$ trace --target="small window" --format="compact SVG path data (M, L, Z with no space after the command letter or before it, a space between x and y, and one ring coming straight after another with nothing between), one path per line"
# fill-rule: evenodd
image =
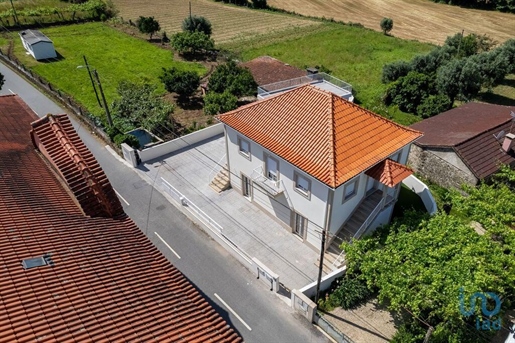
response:
M273 181L278 181L279 179L279 172L278 161L270 156L266 156L266 164L265 166L266 174L265 176L269 179Z
M349 182L344 186L344 190L343 201L344 202L348 200L357 194L358 184L359 178L355 178L355 179Z
M308 178L305 177L296 173L294 173L294 177L295 189L297 191L303 195L308 197L310 194L310 189L311 183Z
M249 159L250 159L250 145L249 141L242 139L243 138L238 138L239 152L243 155Z

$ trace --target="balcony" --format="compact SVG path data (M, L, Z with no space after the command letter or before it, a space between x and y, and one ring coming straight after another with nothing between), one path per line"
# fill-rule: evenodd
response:
M267 177L264 173L263 167L259 167L254 169L251 175L251 179L265 190L270 196L275 197L283 193L284 192L284 188L280 180L273 180Z
M258 99L263 99L272 95L275 95L302 85L310 84L324 90L329 91L337 95L350 101L353 101L354 97L352 95L352 86L349 84L343 81L325 73L318 73L314 74L311 74L297 78L278 82L258 87Z

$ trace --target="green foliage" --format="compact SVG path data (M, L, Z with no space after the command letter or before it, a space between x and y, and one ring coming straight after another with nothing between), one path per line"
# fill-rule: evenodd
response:
M387 35L393 28L393 20L390 18L388 18L384 17L380 22L380 26L383 32L383 34Z
M252 0L252 7L258 9L264 9L268 8L267 1L268 0Z
M209 79L208 87L211 92L222 93L226 91L236 96L237 97L251 95L255 95L257 91L257 85L252 75L248 69L240 67L233 61L218 66Z
M451 109L452 105L451 101L448 96L441 94L436 95L431 95L424 99L421 103L417 108L417 114L423 118L428 118L448 110Z
M511 13L515 13L515 0L491 0L489 1L481 0L434 0L432 1L439 3L444 3L464 7L475 8L489 10L494 10Z
M163 68L163 72L159 78L164 83L165 89L169 92L174 92L178 94L182 97L188 97L192 95L198 88L200 84L200 77L195 71L181 70L173 67L168 69Z
M210 36L212 32L212 26L209 20L204 17L200 16L192 15L194 16L189 16L184 19L182 25L182 27L183 31L188 32L203 32L205 35Z
M115 136L113 140L115 144L119 146L124 143L128 144L130 146L135 149L138 149L140 146L139 140L134 136L130 134L119 134Z
M335 291L329 296L331 302L338 306L340 306L344 309L352 309L357 307L365 303L371 298L372 294L371 290L367 286L366 282L358 277L354 276L349 276L347 275L340 280L339 279L339 284Z
M507 41L499 48L501 50L502 54L506 56L506 58L508 61L508 68L507 73L515 73L515 39L511 39Z
M237 97L227 91L222 93L210 92L204 97L204 113L208 115L214 115L224 113L232 110L237 108Z
M402 111L411 113L415 113L419 105L430 95L435 94L435 86L432 78L426 75L412 71L405 76L390 84L386 92L385 103L388 104L397 104Z
M209 36L202 32L196 31L194 32L182 32L174 34L171 39L171 44L172 48L179 52L179 54L203 54L214 49L214 41Z
M141 33L148 34L150 35L150 39L151 41L153 35L160 30L160 26L158 21L152 17L148 17L140 16L138 20L136 21L136 25Z
M3 84L4 86L5 80L4 75L0 73L0 89L1 91Z
M173 106L167 103L155 94L156 86L146 83L142 83L138 84L126 81L121 81L117 90L120 98L114 101L112 107L112 114L114 118L115 125L119 128L122 133L138 127L142 127L152 132L161 125L167 125L170 114L173 112Z
M462 33L458 33L453 36L448 36L444 44L445 46L453 48L456 52L455 58L460 58L467 57L483 52L488 51L496 44L489 37L485 35L481 36L472 33L464 37Z
M475 55L469 58L479 66L480 70L480 77L482 81L482 86L491 90L494 87L503 81L508 73L508 69L510 68L509 61L509 56L501 49L497 49L495 50Z
M479 64L471 58L453 60L439 69L437 75L437 86L440 92L446 95L454 102L454 99L459 98L465 101L469 101L477 96L477 95L481 89L482 80L481 75L481 70Z
M400 325L397 331L390 341L390 343L417 343L422 342L425 336L426 331L419 323L419 322L414 319L408 320Z
M381 79L383 83L389 83L393 82L397 80L401 77L406 76L412 69L410 63L402 60L384 65L382 72L382 79Z

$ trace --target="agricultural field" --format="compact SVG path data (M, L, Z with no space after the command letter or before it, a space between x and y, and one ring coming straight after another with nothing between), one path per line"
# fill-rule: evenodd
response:
M77 67L84 64L83 55L86 55L90 66L97 69L108 103L112 102L117 97L116 88L120 81L125 80L136 82L145 80L159 86L158 91L164 93L164 87L158 77L163 67L176 67L180 69L195 70L200 76L206 72L206 68L197 63L174 61L171 52L157 47L143 40L127 35L101 23L82 24L54 27L42 30L54 43L58 56L56 60L45 62L38 62L25 52L17 33L13 33L14 51L16 56L23 64L66 93L72 96L94 114L99 115L104 113L97 103L87 71Z
M321 22L278 13L250 10L246 8L231 6L209 0L191 0L192 14L203 16L210 20L213 26L213 32L212 36L216 43L224 43L236 39L250 38L256 35L281 31L295 27L314 27L320 25ZM153 16L159 21L161 28L169 35L181 31L182 20L189 15L189 2L184 0L161 0L147 1L141 0L137 1L131 0L112 0L119 11L119 15L126 21L130 20L135 21L141 16Z
M469 9L448 5L435 3L429 0L364 0L360 1L348 0L318 1L306 0L268 0L268 5L308 16L324 17L347 22L358 22L371 29L380 30L379 23L383 17L389 17L393 19L394 27L391 33L395 36L406 39L411 39L438 44L442 44L447 36L452 35L463 30L465 34L474 33L481 35L486 34L500 43L511 38L515 38L515 14L511 14L491 11Z
M332 75L349 83L353 86L357 102L366 108L374 112L385 116L399 123L407 125L419 121L419 117L401 112L395 107L386 107L382 102L382 96L386 87L381 81L382 68L384 64L402 59L409 60L415 55L427 53L434 47L430 44L404 40L398 38L387 36L371 30L331 23L325 23L315 29L304 29L300 28L283 34L270 35L265 39L258 37L243 44L236 42L223 45L223 47L234 50L246 61L262 55L268 55L300 68L319 65L329 69Z

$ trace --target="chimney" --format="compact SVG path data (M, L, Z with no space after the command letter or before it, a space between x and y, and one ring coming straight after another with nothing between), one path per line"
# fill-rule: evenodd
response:
M306 69L308 75L318 74L316 73L318 73L318 69L313 67L310 67Z
M505 136L502 146L502 148L505 152L509 152L513 145L515 137L515 135L511 133L510 133Z

